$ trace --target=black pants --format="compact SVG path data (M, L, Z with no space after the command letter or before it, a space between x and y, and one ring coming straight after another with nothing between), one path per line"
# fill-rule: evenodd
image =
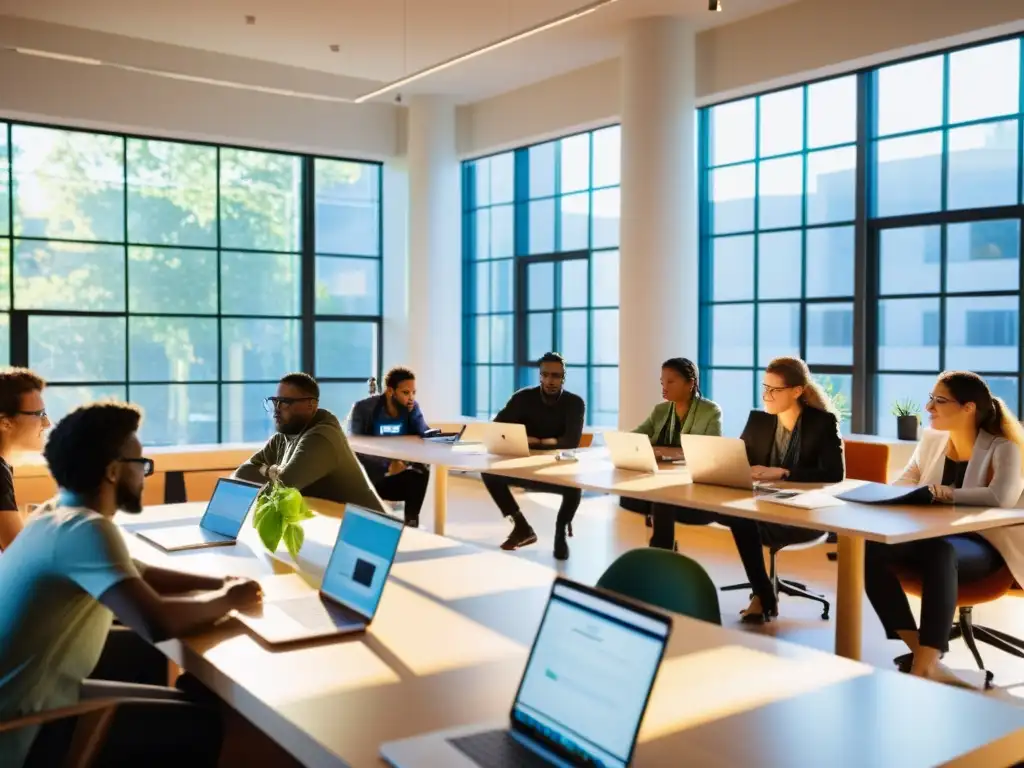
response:
M429 481L429 474L426 469L420 470L408 469L397 474L381 477L373 483L379 495L384 499L390 501L401 501L405 503L404 517L407 521L419 518L426 494Z
M506 517L513 517L521 511L511 492L510 487L519 487L531 492L548 493L561 496L562 500L557 517L556 526L561 528L571 523L582 500L582 489L523 480L483 473L482 478L489 493L501 512Z
M765 565L763 550L765 546L779 550L786 546L812 541L821 536L822 532L799 527L768 523L762 523L748 519L722 516L719 521L730 529L746 575L754 593L764 602L768 601L775 602L774 588Z
M81 699L117 697L142 698L146 701L118 707L95 765L105 768L134 765L161 768L215 768L219 758L223 734L220 715L215 706L216 697L190 676L183 674L175 688L137 683L130 678L141 670L144 679L167 678L167 660L158 651L159 661L152 655L153 647L126 628L113 628L96 669L112 676L113 680L88 679L82 683ZM46 724L37 735L24 766L32 768L61 765L72 738L76 720L67 719Z
M889 639L899 639L899 631L917 631L917 627L908 600L894 569L902 569L916 574L921 580L921 616L919 635L920 644L946 653L956 609L958 586L990 576L1006 565L1003 558L991 543L978 534L961 534L951 536L893 545L867 542L865 556L865 586L866 594L881 622Z
M652 536L650 542L650 546L659 548L672 549L675 542L675 526L677 522L687 525L708 525L714 522L721 522L721 516L714 513L659 503L654 503L649 506L653 521Z

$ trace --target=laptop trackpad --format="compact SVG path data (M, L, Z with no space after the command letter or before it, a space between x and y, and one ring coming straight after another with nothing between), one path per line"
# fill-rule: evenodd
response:
M296 637L330 634L340 631L362 629L366 624L365 620L343 607L323 598L319 594L268 602L245 615L244 622L269 642L282 641Z
M552 765L522 744L507 729L500 729L449 739L450 743L479 765L494 768L533 767L543 768Z

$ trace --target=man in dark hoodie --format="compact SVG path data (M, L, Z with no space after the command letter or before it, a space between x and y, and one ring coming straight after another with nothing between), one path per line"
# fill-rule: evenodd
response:
M273 435L264 447L236 470L234 477L256 483L275 481L298 490L305 496L378 509L379 505L372 490L360 476L363 472L342 430L339 420L329 411L319 408L319 387L314 378L304 373L290 373L280 380L275 396L266 399L266 408L273 413L277 434Z
M395 367L388 372L384 379L385 389L383 394L372 396L354 404L348 420L348 434L370 436L422 436L428 432L429 428L415 399L416 389L415 375L409 368ZM417 527L429 480L429 471L426 466L377 457L357 454L375 488L383 499L404 502L405 521L408 526Z

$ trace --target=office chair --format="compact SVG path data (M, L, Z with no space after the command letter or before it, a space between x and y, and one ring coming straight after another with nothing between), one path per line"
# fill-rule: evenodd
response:
M609 566L598 580L597 586L663 609L718 625L722 624L717 594L711 578L700 564L689 557L663 549L641 548L624 553Z
M846 466L846 478L884 484L888 482L889 447L887 444L844 440L844 450ZM827 553L827 558L831 561L837 561L837 552L833 550ZM827 543L833 544L837 543L837 537L833 532L828 535Z

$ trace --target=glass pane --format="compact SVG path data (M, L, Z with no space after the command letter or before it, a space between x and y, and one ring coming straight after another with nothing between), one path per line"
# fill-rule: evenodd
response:
M128 247L129 296L129 311L186 314L215 314L217 310L217 257L215 251L170 248Z
M879 302L879 340L878 361L880 370L939 370L939 298L925 299L884 300Z
M758 235L758 297L762 299L801 298L802 252L802 235L800 231L781 232Z
M895 403L909 400L918 406L922 417L926 417L924 407L930 392L936 380L934 372L926 375L915 374L911 375L890 374L876 376L876 433L882 436L895 437L897 433L897 420L892 410Z
M591 363L599 365L616 365L619 360L619 310L592 311L592 352L590 358Z
M348 378L367 379L375 375L378 369L377 351L378 345L377 339L378 327L376 322L317 321L315 329L316 343L315 357L316 376L328 378Z
M993 395L1000 397L1014 414L1020 414L1018 392L1019 382L1017 377L994 377L988 376L986 380Z
M485 206L490 204L490 158L482 158L472 162L473 174L473 202L476 207Z
M718 234L751 231L754 227L755 172L753 164L717 169L711 172L711 193L713 217L713 233Z
M0 235L10 233L10 172L8 138L8 124L0 122Z
M559 306L565 308L586 307L588 303L588 263L586 259L574 259L560 262L561 293Z
M754 237L750 235L712 238L711 243L712 301L752 300L754 296Z
M504 406L515 390L513 366L493 366L491 370L490 412L495 415Z
M723 410L723 436L738 437L744 428L754 404L753 396L754 388L754 372L749 370L728 370L712 369L709 378L709 395Z
M590 133L584 133L564 138L559 141L561 153L560 162L560 190L562 194L587 189L590 185Z
M763 303L758 305L758 365L765 366L774 358L782 356L800 357L800 303Z
M980 300L976 298L948 298L946 305L946 351L945 368L952 369L991 372L1001 371L1014 372L1018 371L1019 329L1019 298L1015 296L993 296Z
M806 231L806 296L812 298L838 296L852 296L854 292L854 243L855 235L853 226L810 229Z
M591 399L588 405L588 414L592 424L613 428L617 426L617 419L619 407L619 372L617 367L596 367L590 369L590 389Z
M586 311L565 311L559 313L559 321L557 345L557 351L561 353L569 364L588 364L588 319Z
M527 298L526 307L531 310L550 309L554 308L554 262L531 263L527 267Z
M711 360L713 365L726 366L752 366L754 362L753 339L754 311L752 303L742 305L720 305L712 307L711 313L712 317Z
M941 290L941 231L939 226L927 226L884 230L880 234L880 291L881 295L904 294L937 293Z
M948 203L949 209L982 207L1015 204L1018 198L1018 120L963 127L949 131Z
M802 223L803 183L803 156L796 156L761 162L760 167L758 187L759 218L758 229L770 229L794 226L798 226Z
M23 309L71 310L86 311L123 311L125 307L124 267L125 253L124 246L94 245L32 241L15 241L14 268L15 308Z
M122 242L124 238L124 139L114 136L13 124L11 129L14 183L14 233L25 237L58 238Z
M620 191L617 187L593 192L592 205L593 228L591 248L601 248L618 247L620 235Z
M527 358L532 361L537 361L546 353L552 350L554 346L553 314L549 312L531 313L527 315Z
M376 315L380 313L380 261L376 259L316 256L315 310L317 314Z
M124 382L126 373L125 361L126 341L125 319L121 317L103 317L40 315L30 315L28 319L29 353L29 366L49 382Z
M492 204L513 202L514 196L514 152L508 152L490 157L491 193L490 201Z
M798 87L765 95L760 98L760 157L767 157L801 151L803 147L804 113L804 87Z
M592 136L593 148L593 188L618 185L621 178L621 127L616 125L607 128L595 131Z
M514 264L512 260L501 260L492 262L491 279L491 311L498 312L513 312L513 291L514 287L513 276L513 268Z
M514 255L514 222L512 205L502 205L491 208L490 233L491 237L490 252L490 258L506 258Z
M473 268L474 274L473 273L474 288L473 293L475 300L475 305L469 310L473 313L480 314L490 312L490 293L491 289L490 270L492 262L487 262L475 263Z
M126 388L122 385L100 385L78 386L56 385L48 384L45 390L45 397L46 409L50 420L54 425L73 410L83 405L95 402L106 401L114 401L123 402L127 401Z
M340 419L344 419L350 411L356 401L366 398L368 390L366 382L320 382L320 406L334 413Z
M594 307L605 307L618 306L619 300L619 251L599 251L592 253L590 260L591 264L591 302Z
M254 315L297 316L301 313L300 296L300 258L297 254L238 252L223 251L221 255L221 311L225 314Z
M857 77L853 75L808 85L807 102L807 146L810 148L832 146L856 141L857 123Z
M1017 284L1019 275L1020 221L1016 220L991 221L980 221L947 225L947 258L946 289L950 292L995 291L1004 290Z
M1020 39L1014 39L992 44L979 46L951 53L949 57L949 119L951 123L964 122L1007 114L1014 114L1020 112Z
M10 309L10 241L6 239L0 239L0 309Z
M473 234L475 242L472 251L475 259L486 259L490 257L490 209L483 209L475 212Z
M287 372L300 370L300 321L287 319L222 319L221 324L222 380L229 381L262 380L275 382Z
M555 192L555 142L549 142L530 147L528 151L529 167L529 195L531 199L541 197L553 196Z
M942 159L942 132L927 133L877 142L876 184L876 215L882 217L936 211L941 209Z
M477 411L489 411L490 371L489 367L483 366L475 366L475 404L474 406Z
M0 365L10 365L10 315L7 313L0 313Z
M301 159L296 156L222 147L220 177L221 243L224 248L278 251L298 251L301 243L301 196L302 184Z
M937 126L942 123L943 98L943 56L939 55L881 68L876 73L878 129L877 134L881 136Z
M143 409L144 415L139 437L144 445L164 445L209 444L218 442L218 385L211 384L138 385L134 384L130 386L130 400Z
M810 303L806 305L807 340L806 360L811 365L853 365L853 303Z
M547 254L555 252L555 198L529 202L528 254Z
M756 125L756 98L749 98L744 100L716 106L710 109L711 165L715 166L753 159L755 155Z
M491 317L491 363L513 363L514 323L512 315L496 315Z
M482 363L490 362L490 316L482 316L476 318L474 332L475 330L475 361Z
M263 402L265 398L274 394L277 383L261 383L257 384L229 384L221 387L222 409L222 422L221 439L225 442L261 442L274 432L272 416L265 411Z
M381 252L380 233L380 166L356 162L315 158L315 250L320 253L326 253L377 256Z
M559 211L561 227L561 242L558 250L565 251L583 250L588 248L589 242L590 214L590 196L588 192L560 197L559 203Z
M128 239L130 243L200 246L215 247L217 242L217 148L209 146L129 138L127 144L128 214Z
M129 321L129 381L167 381L184 382L217 380L218 351L217 318L130 316Z
M836 149L809 153L807 157L807 172L806 209L807 223L811 225L836 222L851 221L855 218L856 194L856 150L853 146Z

